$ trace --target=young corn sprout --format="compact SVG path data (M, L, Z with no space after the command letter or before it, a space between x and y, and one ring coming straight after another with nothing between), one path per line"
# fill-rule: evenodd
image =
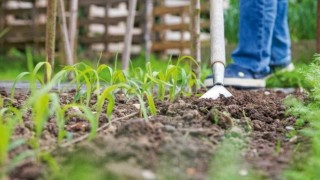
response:
M146 76L152 81L156 84L158 92L158 99L163 100L164 100L165 97L167 92L169 93L169 100L172 101L178 96L182 94L186 94L187 95L191 94L192 90L192 87L195 83L199 88L199 83L195 75L191 70L191 69L188 71L180 65L181 62L186 60L190 60L195 63L197 62L191 57L187 56L182 56L184 57L179 58L175 66L170 61L165 71L163 72L152 72L150 64L147 68L147 72ZM168 91L166 90L169 89Z
M61 79L66 77L66 75L71 71L63 70L55 75L50 82L49 82L35 93L34 95L30 96L27 102L27 107L32 107L33 120L35 124L36 130L36 138L39 141L43 128L45 124L48 120L50 116L55 116L59 131L58 137L58 141L60 144L66 133L64 130L64 125L66 121L65 119L65 115L68 109L73 108L80 109L79 113L70 115L71 116L78 116L89 121L91 126L90 138L95 136L98 125L98 121L91 111L88 106L76 104L69 104L62 106L60 104L59 96L51 91L54 85L61 81Z
M74 84L72 83L76 82L76 94L74 102L80 99L80 102L83 103L83 92L86 94L86 101L85 105L88 106L90 102L92 93L100 89L100 82L98 74L96 70L95 70L91 67L83 63L79 63L72 66L67 66L63 69L69 72L74 74L74 80L69 84ZM81 88L85 83L85 90L86 91L81 91Z
M114 92L116 90L120 88L127 88L129 87L125 84L118 84L116 85L112 85L105 88L102 93L98 95L97 106L97 110L96 108L97 114L97 118L99 118L101 116L103 107L104 104L106 99L108 100L108 104L106 110L107 119L108 119L110 123L112 113L114 108L115 103Z
M1 95L0 93L0 108L3 108L4 104L4 100Z
M15 108L11 107L7 108L1 108L0 111L0 138L0 167L3 165L7 162L8 154L10 144L10 140L15 127L21 120L22 122L22 116L20 112L20 111Z
M131 80L129 80L130 88L128 90L128 94L131 94L137 97L139 102L141 111L143 116L146 120L148 119L147 110L143 97L145 93L142 88L141 90L140 87L135 81ZM152 102L151 103L153 104L152 107L154 107L154 105L153 99L151 97Z
M3 103L0 107L0 161L0 178L1 180L4 176L6 174L13 169L22 162L26 160L27 158L34 157L34 152L30 150L24 151L20 153L17 154L10 159L10 161L8 160L8 156L9 152L25 144L26 144L26 140L22 139L18 139L12 140L12 135L16 126L17 125L22 122L22 113L17 109L13 107L3 107Z
M43 67L45 68L45 71L47 75L46 77L51 77L52 73L52 69L50 64L47 62L41 62L36 65L36 66L32 71L28 72L23 72L18 75L15 80L11 89L11 97L12 101L14 99L15 89L18 82L24 77L28 75L29 75L29 79L31 94L35 94L33 93L35 92L37 87L36 86L37 80L43 87L45 83L44 83L43 79L38 75L39 70ZM51 79L47 80L50 81L50 80Z

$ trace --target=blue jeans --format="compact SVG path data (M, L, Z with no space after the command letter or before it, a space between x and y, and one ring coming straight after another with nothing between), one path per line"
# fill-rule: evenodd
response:
M236 65L249 69L256 73L269 71L271 65L272 66L285 65L291 62L290 37L287 18L288 0L240 0L240 11L239 40L238 48L232 53L232 59Z

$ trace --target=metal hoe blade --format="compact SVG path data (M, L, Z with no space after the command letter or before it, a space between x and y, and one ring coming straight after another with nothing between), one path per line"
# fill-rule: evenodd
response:
M214 100L219 98L221 96L227 97L231 97L233 95L222 85L216 85L213 87L200 97L203 98L210 99L214 99Z
M213 66L214 82L214 86L208 91L203 95L202 94L201 98L214 99L216 99L220 97L221 95L225 97L231 97L232 95L223 85L224 74L225 68L223 64L221 63L215 63Z

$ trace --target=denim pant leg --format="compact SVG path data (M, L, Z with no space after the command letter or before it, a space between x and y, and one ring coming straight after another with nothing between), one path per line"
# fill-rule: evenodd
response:
M238 35L239 41L237 49L232 53L232 58L235 64L251 70L257 73L267 71L269 71L269 65L271 57L271 47L273 31L276 17L277 9L277 0L240 0L240 14L239 33Z
M291 60L291 51L290 46L291 46L289 29L288 24L287 16L288 6L288 0L278 0L277 10L277 14L273 33L272 44L271 53L272 51L270 65L276 66L277 65L283 65L288 64Z

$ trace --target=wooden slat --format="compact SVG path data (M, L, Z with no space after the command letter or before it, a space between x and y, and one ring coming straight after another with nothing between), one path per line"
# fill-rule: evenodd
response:
M153 31L158 32L164 31L164 30L181 31L181 30L188 31L190 30L189 24L169 24L171 25L165 24L158 24L153 26ZM201 24L201 28L210 28L210 24L209 21L202 21Z
M101 37L81 37L80 40L81 43L86 43L90 44L95 43L105 43L107 41L109 43L113 43L124 42L124 35L108 35L107 39L105 40ZM143 36L141 35L134 35L133 38L133 43L135 44L139 43L137 44L143 43Z
M44 42L45 41L45 37L37 37L29 36L25 36L23 37L7 37L3 38L5 39L5 42L14 43L31 43L35 41L35 40L40 42Z
M6 9L5 12L6 15L12 14L13 15L30 15L34 12L32 12L33 10L32 6L31 8L24 8L10 9ZM38 8L37 9L37 14L42 14L46 13L46 8L44 7L40 7Z
M25 32L20 32L16 33L12 32L9 32L3 37L8 38L15 38L13 39L20 37L31 37L36 38L41 37L45 37L46 35L45 31L37 31L36 33L33 31L23 31Z
M157 24L159 25L154 25L153 27L153 31L160 32L166 30L179 31L183 30L188 31L189 29L189 24L175 24L171 25L163 24Z
M18 1L27 2L34 2L34 0L20 0Z
M9 28L9 32L7 33L12 33L27 32L34 32L34 25L30 24L31 25L9 25L5 27ZM36 25L38 33L40 30L40 32L45 31L46 25L44 24L38 24Z
M173 41L170 41L166 42L157 42L153 43L152 48L153 51L162 51L170 49L180 49L189 48L190 44L190 42L185 41L183 42Z
M104 5L108 2L105 1L109 1L108 4L109 2L112 3L116 2L117 3L126 2L129 0L79 0L79 6L83 6L96 5Z
M128 2L128 0L84 0L80 0L79 3L80 6L98 5L105 5L107 2L108 1L108 4L109 2L112 6L113 5L121 3Z
M188 12L189 7L188 6L172 7L167 7L164 6L160 7L155 7L153 11L153 15L155 16L159 16L167 14L181 14L181 12Z
M128 19L127 18L126 16L118 16L120 17L115 17L101 18L85 19L80 19L79 22L80 25L95 24L105 24L108 19L108 25L114 25L119 23L120 22L124 22ZM140 23L144 21L143 15L139 14L136 16L136 23Z

